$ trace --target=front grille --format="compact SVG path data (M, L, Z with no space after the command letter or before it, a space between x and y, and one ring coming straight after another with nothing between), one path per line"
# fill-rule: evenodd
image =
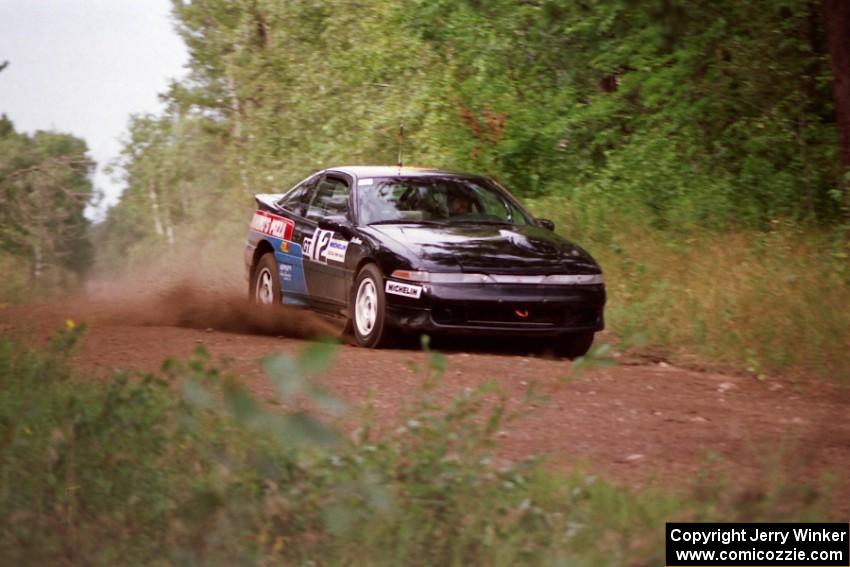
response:
M436 324L445 325L507 326L516 327L543 328L550 327L591 327L596 324L598 315L596 309L572 309L561 306L538 306L534 307L518 306L440 306L433 309L432 316Z
M594 326L597 324L599 317L597 310L593 309L580 309L576 310L570 310L565 313L564 326L571 327L587 327Z

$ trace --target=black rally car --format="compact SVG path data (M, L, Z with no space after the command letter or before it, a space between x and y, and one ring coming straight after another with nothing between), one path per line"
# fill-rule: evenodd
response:
M258 303L299 305L347 319L358 344L371 348L381 345L394 328L417 332L504 335L532 335L555 338L561 354L575 358L589 350L595 332L603 328L603 312L606 296L600 267L586 251L553 233L553 222L532 217L508 192L489 178L430 169L360 166L330 168L312 175L284 194L257 194L258 208L251 221L244 255L252 299Z

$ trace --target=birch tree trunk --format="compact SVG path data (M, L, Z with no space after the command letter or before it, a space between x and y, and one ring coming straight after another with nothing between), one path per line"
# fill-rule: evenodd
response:
M244 155L245 151L243 134L242 113L242 107L236 91L235 80L230 72L227 73L227 83L231 101L231 109L233 116L233 134L237 147L237 157L240 179L244 193L249 193L249 186Z
M164 236L164 231L160 213L159 206L155 183L152 178L148 183L148 193L151 204L151 209L154 225L155 232L157 236Z

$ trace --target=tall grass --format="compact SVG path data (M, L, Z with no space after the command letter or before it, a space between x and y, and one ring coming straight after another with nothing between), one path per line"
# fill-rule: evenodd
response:
M674 520L809 520L822 518L826 500L795 482L751 495L713 481L695 484L692 491L628 490L579 471L566 475L549 471L536 458L502 467L493 464L494 434L510 416L498 391L487 385L446 400L437 392L444 362L435 354L423 372L422 390L396 430L376 434L366 416L352 416L357 428L345 434L333 425L346 407L311 382L310 375L327 369L332 346L312 345L297 359L273 357L263 363L276 395L261 402L201 350L189 361L168 361L157 375L130 376L118 373L107 382L76 375L68 367L69 356L83 331L70 324L41 352L0 337L0 555L11 564L154 564L421 565L659 565L663 560L663 522Z
M765 230L685 228L663 230L652 228L635 217L582 209L566 200L547 200L533 203L536 211L560 211L557 219L560 232L588 248L602 265L610 295L606 313L609 328L630 347L665 347L673 357L696 353L704 362L736 365L755 374L801 372L844 380L850 378L850 252L846 238L836 233L785 221L775 221Z
M75 292L80 289L82 278L78 275L64 268L53 265L44 266L38 278L33 277L31 261L27 258L0 251L0 306L9 303L15 304L20 303L41 301Z

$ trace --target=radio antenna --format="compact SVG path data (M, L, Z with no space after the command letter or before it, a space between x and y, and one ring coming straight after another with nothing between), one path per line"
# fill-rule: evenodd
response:
M403 164L403 155L404 133L404 126L403 121L400 122L399 135L399 148L398 153L397 166L399 169L399 174Z

